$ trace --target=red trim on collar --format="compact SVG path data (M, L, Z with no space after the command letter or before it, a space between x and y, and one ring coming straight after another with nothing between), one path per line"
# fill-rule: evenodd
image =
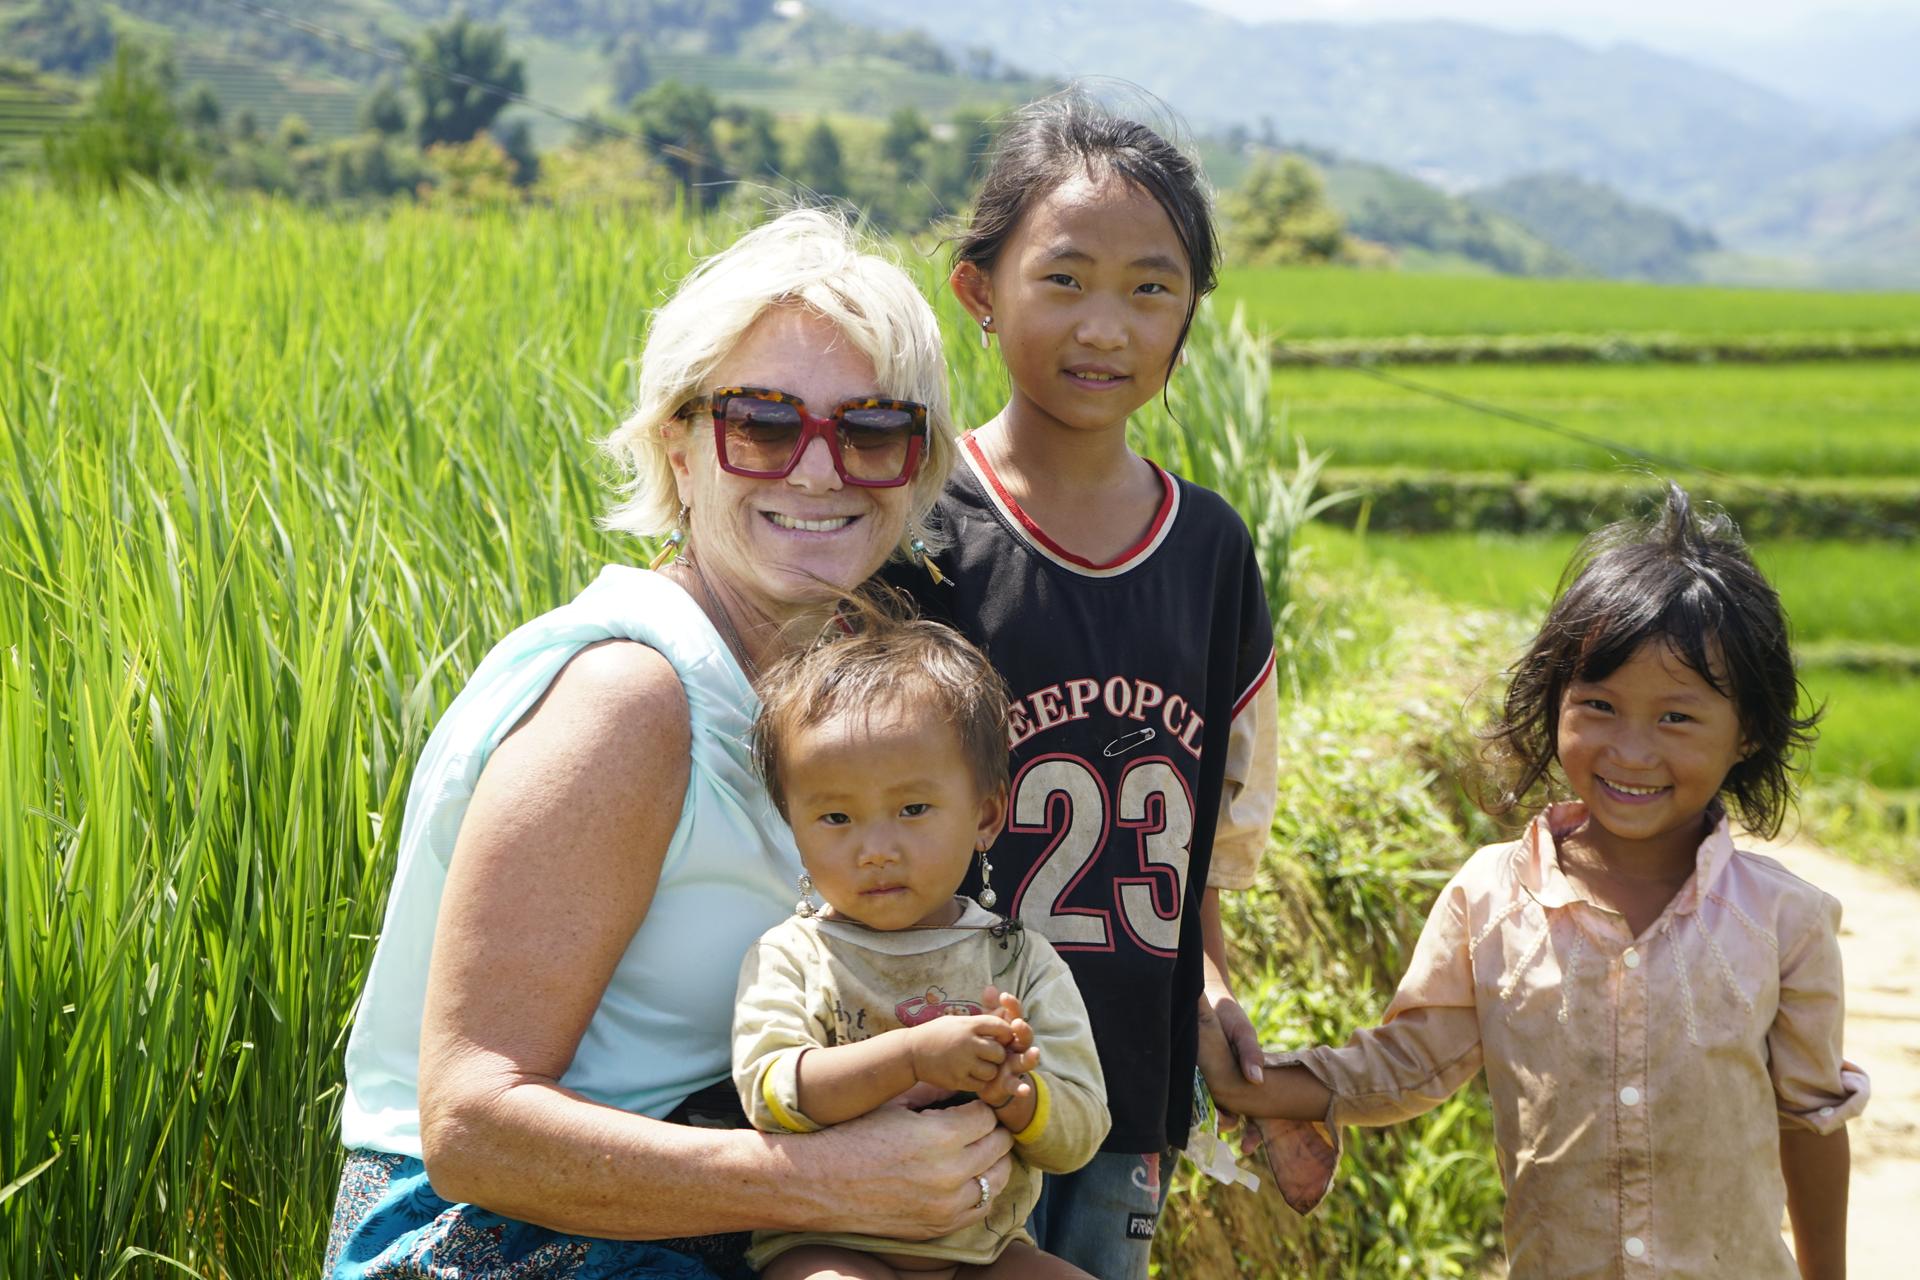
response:
M1175 508L1176 485L1170 474L1148 459L1163 484L1162 502L1148 528L1136 543L1107 563L1095 562L1066 549L1048 535L1022 508L1002 483L970 431L961 441L977 465L980 472L1006 509L1013 514L1027 534L1054 556L1089 570L1108 571L1122 566L1151 546Z

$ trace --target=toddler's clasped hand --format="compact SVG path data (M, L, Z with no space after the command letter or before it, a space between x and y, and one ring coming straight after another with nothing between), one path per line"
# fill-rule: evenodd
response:
M1032 1086L1023 1076L1038 1064L1039 1053L1032 1043L1033 1035L1016 997L989 987L983 1002L990 1012L974 1015L947 1015L908 1030L913 1071L918 1082L947 1089L972 1092L995 1108L1031 1092Z

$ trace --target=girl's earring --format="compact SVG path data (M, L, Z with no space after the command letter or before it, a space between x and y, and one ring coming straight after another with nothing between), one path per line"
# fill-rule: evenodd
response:
M1188 365L1189 361L1189 356L1186 348L1183 345L1178 356L1178 362L1179 366L1184 367Z
M917 535L912 538L909 545L911 553L931 579L937 586L948 581L938 568L924 541Z
M981 878L982 888L976 899L983 908L991 910L997 902L997 896L990 883L992 865L987 855L987 850L983 848L979 850L981 866Z
M689 511L685 504L681 504L674 529L670 532L661 548L650 561L648 565L649 570L658 570L681 552L686 540Z
M804 871L798 875L798 886L801 897L795 906L795 914L802 918L812 918L819 913L820 908L812 899L814 887L809 874Z
M990 348L989 334L991 329L992 318L990 314L982 316L979 322L981 331L981 342L983 349Z

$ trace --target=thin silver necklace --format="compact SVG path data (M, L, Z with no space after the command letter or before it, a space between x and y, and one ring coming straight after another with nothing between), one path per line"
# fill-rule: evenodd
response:
M697 559L690 555L684 555L680 558L690 566L724 638L748 674L750 683L757 682L760 671L731 620L726 610L712 590Z

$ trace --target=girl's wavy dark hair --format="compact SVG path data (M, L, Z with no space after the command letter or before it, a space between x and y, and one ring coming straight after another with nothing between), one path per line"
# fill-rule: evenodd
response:
M1604 680L1650 639L1664 639L1686 665L1734 703L1748 754L1733 767L1722 784L1720 795L1749 831L1764 837L1778 833L1790 801L1797 754L1811 746L1821 708L1799 715L1806 694L1795 673L1787 621L1776 593L1757 568L1730 517L1715 507L1695 509L1686 491L1669 483L1663 508L1650 521L1613 524L1586 539L1562 578L1554 605L1525 654L1510 671L1502 719L1486 734L1497 755L1506 757L1506 784L1492 810L1512 812L1548 777L1557 759L1559 714L1566 689L1574 680Z
M1169 362L1170 375L1191 328L1199 301L1216 286L1220 253L1206 183L1197 162L1151 127L1107 109L1082 87L1074 86L1017 110L995 141L970 222L956 240L952 263L969 262L989 273L1034 202L1077 175L1115 174L1151 196L1166 213L1187 258L1192 283L1182 327Z

